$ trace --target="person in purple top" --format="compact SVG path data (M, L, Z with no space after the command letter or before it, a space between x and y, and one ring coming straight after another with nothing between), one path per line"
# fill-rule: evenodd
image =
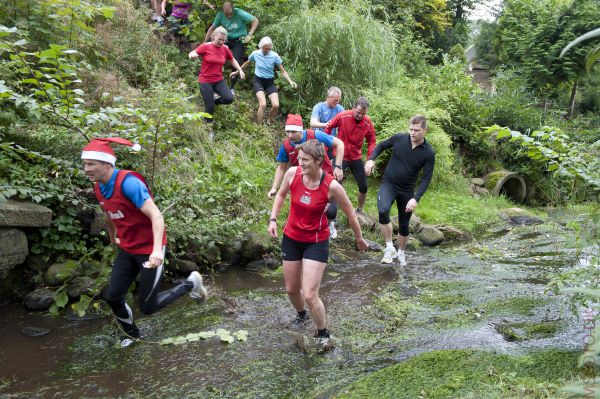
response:
M186 35L182 34L181 32L184 27L191 24L189 16L193 6L192 2L175 0L173 3L171 13L168 19L170 27L169 30L173 35L176 43L180 49L189 51L191 49L191 45ZM168 0L162 0L161 9L161 16L167 18L167 6L169 2ZM214 10L214 7L205 0L202 5Z

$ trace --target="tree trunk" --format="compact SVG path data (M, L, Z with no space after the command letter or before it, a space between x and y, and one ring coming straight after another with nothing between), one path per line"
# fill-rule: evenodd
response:
M577 93L578 79L576 79L573 85L569 102L569 108L567 116L567 119L571 119L573 117L575 104L576 95Z

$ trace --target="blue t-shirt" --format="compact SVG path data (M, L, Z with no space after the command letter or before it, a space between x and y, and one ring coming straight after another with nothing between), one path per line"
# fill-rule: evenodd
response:
M146 200L151 198L148 190L145 184L137 177L130 174L125 177L122 183L121 189L125 197L128 199L139 209L141 208ZM116 179L119 170L116 167L108 183L104 184L100 182L99 185L101 193L105 198L111 198L113 194Z
M274 67L282 64L282 60L279 55L275 52L271 50L267 55L264 55L263 51L259 49L252 52L248 59L251 61L255 62L255 76L265 79L270 79L274 78Z
M315 131L315 137L318 141L326 146L331 148L333 144L333 137L323 132ZM289 157L285 149L283 144L282 144L279 151L278 155L276 159L278 162L285 163L289 163ZM289 142L293 147L306 141L306 135L307 133L305 129L303 132L303 136L300 142L295 143Z
M320 102L313 107L311 118L315 118L322 123L326 123L333 119L337 114L344 111L344 107L338 104L333 108L329 107L326 102ZM332 136L337 136L337 128L332 130ZM322 131L322 128L316 128L317 131Z

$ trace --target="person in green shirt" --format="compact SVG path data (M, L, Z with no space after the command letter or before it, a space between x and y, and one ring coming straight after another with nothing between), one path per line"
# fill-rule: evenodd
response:
M258 19L249 13L239 8L235 8L232 1L227 1L223 3L223 10L218 12L212 25L207 32L205 38L205 42L209 41L214 30L219 26L223 26L228 32L226 45L228 46L237 62L241 65L243 63L243 59L245 52L245 44L251 41L259 22ZM234 95L234 87L239 77L232 77L230 87ZM250 29L247 31L247 24L250 24Z

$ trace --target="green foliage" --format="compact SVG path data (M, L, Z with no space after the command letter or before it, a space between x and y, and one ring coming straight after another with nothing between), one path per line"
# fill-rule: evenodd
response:
M343 3L325 2L317 6L303 9L301 12L282 18L280 22L269 29L270 36L274 38L278 51L283 58L293 78L299 85L300 98L306 104L313 104L322 100L328 87L334 85L340 87L344 93L344 101L347 106L363 92L364 87L379 88L389 84L391 78L397 71L397 60L409 55L397 53L397 40L391 28L373 17L367 5L359 2ZM335 43L335 46L323 45L323 43Z
M419 203L417 211L418 215L426 222L432 224L442 224L454 226L464 232L475 235L484 231L491 226L499 222L498 210L512 206L510 202L502 197L496 197L474 198L466 192L457 192L437 190L429 190Z
M458 43L452 47L449 52L448 55L449 60L457 62L462 65L466 65L467 61L464 47L459 43Z
M534 1L511 0L506 2L503 14L499 19L495 42L496 53L500 62L509 66L518 68L533 89L538 90L546 96L550 94L563 82L573 82L585 72L585 56L593 45L579 46L562 58L557 58L560 52L570 41L600 24L600 11L595 0L572 1L556 0L545 0L541 3Z
M180 53L176 47L163 44L155 35L146 21L147 13L144 9L135 9L127 2L120 5L116 11L113 19L97 27L96 39L106 63L110 69L120 71L130 84L143 90L158 82L164 84L187 78L188 85L194 83L194 75L197 71L185 54Z
M525 132L534 130L540 127L542 123L542 111L536 107L541 101L534 96L528 88L527 83L516 71L508 69L506 70L499 70L493 81L494 85L497 89L495 93L482 93L481 98L483 103L481 107L483 123L485 127L494 124L502 126L509 126L514 129Z
M236 340L244 342L247 340L248 332L244 330L239 330L233 333L227 330L222 329L218 329L215 331L211 330L197 333L190 333L184 336L169 337L161 340L159 345L178 345L201 340L205 340L214 337L219 337L220 341L226 343L232 343Z
M552 173L554 178L570 183L571 187L567 187L566 195L577 195L578 184L582 183L592 191L590 192L583 191L584 195L593 193L596 197L600 192L600 177L598 173L600 169L600 148L598 144L589 146L575 142L570 142L568 137L559 129L551 127L545 127L530 134L530 135L497 126L491 126L489 132L497 132L497 141L507 137L511 141L519 143L522 148L522 153L531 159L537 162L540 168L544 165L547 171Z
M573 47L584 41L600 36L600 28L598 28L593 30L582 35L568 44L561 52L560 56L562 57L568 51ZM590 50L586 56L586 70L589 72L594 64L597 62L600 57L600 45L596 45L595 47Z
M115 9L114 4L118 4L121 0L104 0L100 1L88 0L14 0L6 3L6 7L0 8L0 24L18 27L20 30L27 31L28 39L42 48L48 47L50 43L64 45L70 48L77 48L91 55L97 55L98 48L94 38L94 24L112 18Z
M491 67L495 67L498 61L495 54L493 44L493 39L496 33L497 26L498 26L496 22L487 22L482 20L477 22L478 26L478 33L474 40L477 57L476 58L476 63Z
M469 350L444 350L424 353L408 360L367 375L359 379L340 392L336 397L340 398L358 398L367 397L390 398L453 398L504 397L535 398L557 398L558 384L572 378L572 371L576 365L576 353L553 350L536 351L520 356L514 356Z

